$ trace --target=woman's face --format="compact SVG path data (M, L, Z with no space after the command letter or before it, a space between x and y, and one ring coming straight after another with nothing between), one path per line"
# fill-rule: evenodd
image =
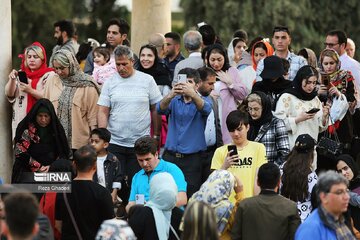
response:
M209 61L210 66L216 71L220 71L224 65L225 61L224 56L222 54L215 52L210 54Z
M340 160L337 164L337 171L341 174L349 181L351 181L353 179L354 175L352 170L351 169L344 161Z
M322 64L323 70L324 68L325 73L330 74L336 71L337 64L335 60L332 58L328 56L324 56Z
M95 52L94 55L94 63L95 63L100 66L101 66L105 65L107 61L106 62L105 56L97 52Z
M61 77L59 78L64 78L68 77L70 72L69 67L65 67L59 64L57 60L54 60L53 63L53 68L54 68L56 73Z
M236 54L241 57L242 56L242 52L246 50L247 48L246 43L242 41L238 41L234 48L235 55Z
M26 60L27 65L31 71L35 71L39 69L43 62L39 56L37 55L35 51L31 50L30 49L27 53Z
M44 127L48 126L51 120L51 118L49 114L47 113L39 112L36 116L36 121L39 126Z
M262 114L262 107L259 103L255 101L250 101L252 102L248 102L248 110L249 114L253 120L256 120L260 118Z
M143 48L140 54L140 62L141 66L145 69L147 69L151 68L154 64L155 60L155 56L152 50L148 48Z
M314 90L316 86L317 82L317 78L315 76L311 76L311 77L307 79L303 79L302 84L302 89L307 93L312 93Z
M259 47L257 47L256 49L255 47L254 54L254 59L256 63L257 65L260 60L265 58L266 56L266 52L263 48Z

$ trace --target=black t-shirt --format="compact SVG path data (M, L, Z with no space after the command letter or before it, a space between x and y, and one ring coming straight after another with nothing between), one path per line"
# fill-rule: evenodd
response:
M104 220L114 218L114 210L111 196L108 190L99 184L89 180L74 180L72 183L72 192L66 195L76 222L83 239L95 239L98 230L101 224ZM78 239L76 232L64 201L64 197L63 193L57 193L55 211L55 219L62 221L62 239L70 240L73 239Z
M134 232L138 240L154 240L159 239L157 233L155 221L153 213L151 208L141 205L137 205L130 208L129 217L128 223ZM183 215L183 211L176 207L172 210L171 221L171 225L175 230L179 237L181 233L179 230L179 226ZM177 239L174 235L171 229L169 231L169 240L175 240Z

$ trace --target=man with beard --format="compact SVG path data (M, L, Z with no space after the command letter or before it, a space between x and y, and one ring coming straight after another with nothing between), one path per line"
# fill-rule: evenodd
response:
M210 168L212 158L216 149L217 148L223 145L221 129L219 116L218 101L214 96L210 95L214 87L216 80L216 74L213 69L207 67L203 67L198 69L200 77L200 81L198 91L203 97L207 98L212 105L212 110L207 119L205 131L205 139L207 147L206 153L206 157L203 158L202 169L202 183L206 180L211 173Z
M127 38L130 28L129 24L123 19L120 19L114 18L109 21L107 25L106 46L109 50L111 54L110 57L110 61L114 63L115 64L114 50L117 46L122 45ZM93 73L94 65L93 52L91 51L88 55L86 59L85 67L84 68L84 72L91 75Z
M54 23L54 28L55 26L54 33L54 37L57 41L57 44L53 49L51 57L50 56L49 66L52 67L53 57L55 53L56 52L61 49L62 50L64 49L69 51L75 55L76 54L74 42L73 43L72 38L74 34L75 28L72 22L73 21L65 20L61 20L59 21Z
M167 66L171 73L171 79L173 79L175 67L177 63L184 59L185 59L180 50L181 50L181 37L179 33L175 32L169 32L165 34L167 49L166 56L164 59L165 65Z

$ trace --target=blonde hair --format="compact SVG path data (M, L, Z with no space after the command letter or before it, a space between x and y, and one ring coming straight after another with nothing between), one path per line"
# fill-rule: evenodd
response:
M39 58L43 61L44 61L44 53L41 47L34 45L32 45L28 47L25 50L25 59L24 63L25 67L28 67L26 59L27 59L29 51L32 50L34 51Z
M254 93L250 93L252 94L248 95L247 100L246 98L247 102L247 103L252 102L256 102L262 106L262 102L261 98L258 94Z
M182 239L213 240L218 240L219 238L217 228L216 217L213 208L209 205L203 202L199 201L193 201L187 205L184 215L183 230Z
M63 67L68 67L70 66L70 62L68 58L63 52L59 51L54 54L53 61L55 61L55 60Z

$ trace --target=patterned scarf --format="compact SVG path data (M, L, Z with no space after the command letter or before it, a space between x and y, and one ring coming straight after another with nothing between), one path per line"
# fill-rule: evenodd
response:
M336 232L336 236L338 240L355 240L356 238L346 224L343 216L341 216L339 220L335 220L334 217L321 206L318 208L318 212L321 220L323 221L324 225L325 225Z
M225 170L215 170L202 185L200 188L200 190L193 194L193 195L189 201L189 203L194 200L201 201L206 203L210 205L214 210L217 218L217 222L218 232L222 234L225 229L234 206L228 199L235 184L235 179L233 175L229 172Z
M99 90L92 77L88 75L81 71L80 67L74 55L70 52L66 50L59 50L54 54L62 54L66 56L70 63L69 68L69 76L61 78L63 85L63 90L59 98L59 104L57 109L57 113L60 121L65 131L68 141L70 147L72 146L71 141L72 143L72 108L73 98L75 93L78 88L95 87L99 95Z

